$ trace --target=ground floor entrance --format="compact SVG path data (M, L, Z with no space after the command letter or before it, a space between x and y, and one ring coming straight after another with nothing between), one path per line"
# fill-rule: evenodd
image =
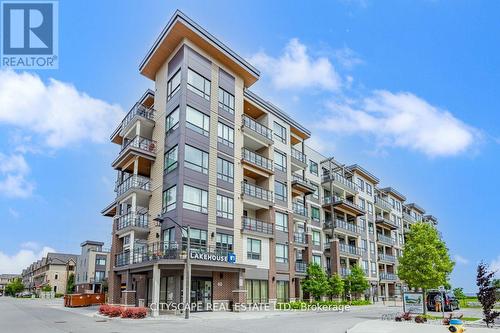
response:
M191 283L191 297L190 302L195 305L192 311L210 311L213 309L212 304L212 298L213 296L212 291L213 283L211 278L193 277Z

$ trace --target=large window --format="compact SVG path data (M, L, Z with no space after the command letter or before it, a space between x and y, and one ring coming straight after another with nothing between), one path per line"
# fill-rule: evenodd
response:
M364 191L365 185L365 184L364 180L358 177L356 178L356 182L358 190L363 191Z
M220 217L228 219L233 219L233 209L234 211L233 204L233 199L228 197L217 194L217 216Z
M189 106L187 106L186 111L186 122L187 122L186 126L191 129L208 137L209 133L209 127L210 117L200 112Z
M234 144L234 129L220 122L218 124L218 142L219 142L232 148L233 148Z
M283 153L278 151L275 148L274 153L274 158L275 168L278 170L286 172L287 165L286 154Z
M320 219L320 209L316 207L312 206L311 207L311 216L312 220L317 221L321 220Z
M370 252L371 254L375 254L375 243L371 241L370 242Z
M247 259L258 260L262 259L261 258L261 240L249 238L247 240Z
M370 195L372 195L373 191L372 193L372 185L367 183L366 184L366 193Z
M179 107L178 107L170 113L166 118L166 132L167 134L173 131L178 127L179 121Z
M181 76L181 69L180 69L168 80L167 87L167 100L171 100L170 99L176 92L180 90Z
M275 226L276 230L279 230L284 232L288 232L288 215L280 212L275 212Z
M209 157L208 153L188 145L185 145L185 166L193 170L207 174L208 172Z
M286 128L280 125L279 123L275 122L274 123L274 136L280 141L286 144L287 140L286 139Z
M319 186L315 184L310 183L310 185L314 188L314 192L312 193L312 197L315 199L319 199Z
M373 204L369 202L367 204L368 210L368 214L373 215Z
M281 303L290 301L289 300L289 281L278 281L276 282L277 302Z
M164 246L165 248L169 248L175 246L175 236L174 231L175 230L172 226L172 228L166 229L163 232L163 238Z
M318 164L315 162L311 160L309 160L309 167L310 173L315 175L318 176Z
M276 262L281 263L287 263L288 261L288 246L284 244L276 244Z
M312 258L312 263L317 265L321 267L322 266L321 263L321 255L313 255Z
M234 96L225 90L219 87L219 97L218 95L219 103L219 107L220 107L228 112L232 114L234 114Z
M226 181L230 183L233 183L234 179L234 165L233 163L219 157L218 156L217 163L217 178Z
M268 303L268 280L245 280L246 295L246 299L247 303L252 303L250 304L259 303Z
M232 235L217 233L216 238L216 250L223 255L227 254L227 252L229 252L233 251L233 237Z
M175 146L165 153L164 164L164 169L166 173L170 172L176 169L178 164L178 146Z
M208 207L208 192L204 190L193 187L184 184L184 191L183 208L203 213L207 213Z
M204 77L189 68L188 71L187 85L188 89L189 89L198 95L208 100L210 100L210 90L211 82Z
M312 233L312 244L316 246L320 246L321 244L321 233L318 231L317 230L313 230Z
M96 258L96 265L103 266L107 265L106 264L106 259L104 258Z
M208 231L199 229L191 228L190 231L190 245L191 249L195 251L198 250L201 252L205 252L207 245L207 232ZM187 234L185 230L183 230L182 233L182 241L183 247L187 247Z
M287 185L284 183L280 183L282 182L275 181L275 198L278 200L283 201L287 201Z
M167 212L172 210L176 208L176 184L163 192L162 209L163 212Z
M105 272L103 271L96 271L95 274L95 282L101 282L103 281L105 276Z

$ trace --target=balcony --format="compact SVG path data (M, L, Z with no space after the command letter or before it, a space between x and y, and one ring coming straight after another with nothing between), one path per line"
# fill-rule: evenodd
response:
M378 207L383 210L390 211L392 208L391 204L386 200L381 198L382 197L376 196L375 197L375 206Z
M337 196L331 196L329 197L325 197L323 201L323 207L327 209L329 208L327 207L331 205L334 207L342 210L353 216L361 216L365 215L365 209L358 205L353 202L341 197Z
M324 250L330 250L331 246L331 240L324 243Z
M307 207L303 204L298 202L293 202L292 205L294 216L295 217L301 219L307 219L308 217L308 211Z
M392 237L386 236L380 233L377 233L377 241L386 245L390 246L394 246L396 242L395 241Z
M156 141L152 140L140 136L136 136L130 140L125 138L122 145L122 148L117 158L113 161L112 166L113 168L120 169L124 166L129 163L129 161L135 157L140 157L152 161L154 161L156 157L157 145Z
M417 222L415 218L409 214L405 212L403 212L402 217L403 215L403 219L411 223L413 223Z
M273 192L252 184L244 182L242 182L242 194L244 202L245 203L249 204L252 208L257 209L264 208L268 208L274 204L273 196Z
M127 178L117 185L115 191L117 194L117 202L121 198L125 197L128 193L136 192L137 194L141 194L149 196L151 191L150 186L150 178L138 175L132 175Z
M242 161L244 166L250 166L252 169L249 169L250 173L249 176L255 178L256 174L262 176L268 176L274 174L274 168L273 161L261 155L246 148L242 148ZM258 170L251 170L254 168Z
M397 229L398 227L395 222L394 222L389 219L388 219L381 215L377 215L375 219L376 224L390 229L393 230Z
M116 234L120 236L125 233L132 231L134 231L140 234L146 235L149 231L148 222L148 214L141 212L129 212L117 218L117 225Z
M115 143L121 143L123 137L126 133L136 121L142 121L145 126L152 129L154 126L155 111L151 108L149 108L137 102L133 107L127 114L122 121L118 127L111 136L111 141Z
M296 171L306 169L307 167L307 158L305 154L298 150L292 147L291 150L291 161L292 171Z
M123 252L115 255L115 266L118 267L125 266L130 264L130 253L128 252Z
M307 263L300 261L296 261L295 264L295 272L300 273L306 273L307 269Z
M349 276L351 272L351 270L350 269L345 267L341 267L340 270L340 276L345 277Z
M244 135L245 135L244 142L245 147L255 150L271 145L274 143L272 134L272 130L265 126L259 123L254 119L244 114L242 116L242 126L241 128Z
M396 257L392 255L384 254L379 254L378 256L378 260L381 261L391 263L396 263Z
M356 247L356 246L343 243L339 243L339 252L344 254L357 257L362 255L363 249Z
M269 236L273 237L274 231L273 224L255 219L243 216L242 219L242 232L251 234L255 234Z
M339 219L334 220L336 221L330 221L332 220L325 221L324 226L325 229L331 229L335 228L335 231L346 232L350 234L356 235L360 234L361 231L359 227L355 224L346 222L346 221Z
M297 232L293 234L294 238L294 241L295 245L307 245L307 237L305 233L301 233Z
M351 181L346 178L335 172L330 172L332 173L326 173L322 175L322 183L334 182L333 183L334 185L353 194L357 194L358 192L356 185Z
M380 280L392 281L396 281L397 280L397 276L396 275L392 273L380 272L379 275Z
M301 176L296 174L292 174L292 182L291 182L293 194L298 195L308 195L314 193L316 189L306 180Z

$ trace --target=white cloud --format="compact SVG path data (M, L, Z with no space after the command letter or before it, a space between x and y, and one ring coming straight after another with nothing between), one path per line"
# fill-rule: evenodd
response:
M331 112L326 119L322 119L316 126L330 131L347 134L368 134L374 137L378 145L385 146L393 146L407 148L421 152L432 157L457 155L468 150L481 136L479 131L456 118L449 112L433 105L409 92L395 93L383 90L374 91L372 95L358 101L350 101L343 103L331 102L327 105Z
M0 152L0 195L12 198L25 198L30 197L35 187L34 183L26 179L26 178L29 173L30 169L23 155L19 154L6 155Z
M469 262L470 261L466 258L458 254L457 253L454 257L454 261L458 264L467 265Z
M249 61L269 75L274 86L279 89L291 89L318 88L331 91L336 91L340 89L341 85L341 78L328 58L324 57L313 58L308 52L307 47L295 38L290 40L286 46L283 54L278 57L273 57L263 52L260 52L250 57Z
M31 264L35 261L40 259L44 256L49 252L56 252L53 248L45 246L40 249L35 249L28 247L23 247L16 253L12 255L9 255L1 251L0 252L0 274L15 273L21 273L22 270Z
M123 112L119 106L109 104L101 100L93 98L77 90L73 85L53 79L45 83L38 76L24 72L18 73L8 70L0 70L0 123L16 127L40 135L44 144L50 148L60 148L86 140L99 143L106 141L114 127L123 116Z
M363 64L363 61L359 55L353 50L348 47L345 47L338 49L333 52L333 55L337 62L343 67L347 69L352 69L358 65Z

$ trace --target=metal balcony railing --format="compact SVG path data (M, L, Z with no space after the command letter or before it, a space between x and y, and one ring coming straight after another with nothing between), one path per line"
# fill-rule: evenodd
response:
M378 257L379 260L386 261L394 263L396 262L396 257L392 255L384 254L379 254Z
M291 157L303 163L306 163L307 165L307 157L305 154L298 150L292 147L291 150Z
M150 178L138 175L132 175L127 178L117 185L115 190L117 194L117 196L119 196L126 192L130 189L138 189L148 191L150 191Z
M334 226L337 228L343 229L354 233L360 233L360 231L359 227L355 224L349 223L345 221L340 219L336 219L334 223Z
M392 237L386 236L380 233L377 233L377 240L381 242L389 245L393 245L395 244L395 240Z
M300 244L307 244L307 238L305 233L297 232L295 233L294 234L294 242Z
M273 161L244 147L242 150L242 159L248 162L268 170L273 171L274 166Z
M347 187L352 190L352 191L357 192L357 188L354 182L351 181L339 174L335 172L331 172L333 173L324 173L322 176L322 182L324 182L333 181L341 184Z
M363 255L362 254L362 249L355 246L343 243L339 243L339 251L344 253L347 254L359 256Z
M396 222L384 217L385 216L379 215L377 215L375 219L376 222L383 222L387 224L391 225L395 227L397 227L397 226Z
M150 108L148 108L140 103L136 103L133 107L127 114L124 118L121 123L121 129L125 129L129 123L133 120L135 116L141 116L147 119L154 120L155 113L154 109Z
M390 280L392 281L397 280L397 276L396 275L392 273L380 272L379 275L380 279L383 280Z
M155 154L157 150L157 145L156 141L146 138L139 136L135 136L132 140L124 139L121 151L122 152L127 148L131 147L132 148L136 148L146 152Z
M293 210L294 214L295 214L306 217L308 216L308 210L306 206L304 204L296 202L293 202L292 205Z
M392 209L392 207L390 203L386 200L378 196L375 196L375 204L379 206L380 207L387 209Z
M118 217L117 222L117 230L120 230L130 226L134 227L147 228L148 228L148 215L147 213L135 212L129 212L125 214Z
M403 218L411 222L416 222L416 219L412 216L409 214L405 212L403 212Z
M348 268L342 267L340 269L340 274L343 278L344 277L348 276L351 272L352 271Z
M128 252L121 252L123 253L116 254L115 257L115 266L120 267L120 266L124 266L130 264L130 253Z
M252 184L244 182L242 182L242 193L251 197L252 197L272 203L273 201L273 192Z
M307 264L305 262L297 261L295 263L295 271L301 273L305 273L307 270Z
M272 130L265 126L259 123L256 120L244 114L242 116L242 120L243 126L271 140L272 140Z
M306 186L310 187L311 185L308 180L301 176L296 174L292 174L292 182L294 181L299 183L305 186Z
M243 216L242 219L242 229L245 230L257 232L266 234L271 235L273 234L273 224L255 219Z
M342 197L333 195L335 196L330 196L324 197L323 202L323 204L344 204L360 211L365 212L365 209L357 204Z

